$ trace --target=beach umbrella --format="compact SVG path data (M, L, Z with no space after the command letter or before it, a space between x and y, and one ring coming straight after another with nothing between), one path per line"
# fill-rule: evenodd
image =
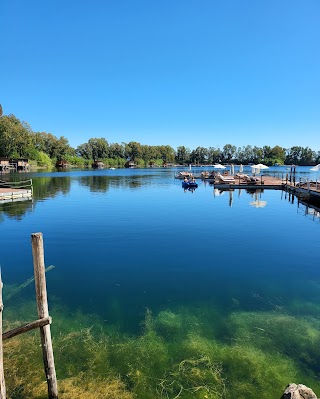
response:
M232 163L230 166L230 174L233 175L234 175L234 166Z
M260 172L260 170L265 169L269 169L269 167L265 165L260 163L260 164L255 165L251 165L252 170L252 174L253 173L259 174Z
M226 167L220 164L216 164L212 167L215 169L225 169Z
M320 164L317 165L310 169L312 171L320 171Z
M260 169L268 169L269 167L265 165L260 163L260 164L255 165L251 165L251 167L257 169L255 168Z
M240 164L239 171L241 174L243 171L243 166L244 165Z

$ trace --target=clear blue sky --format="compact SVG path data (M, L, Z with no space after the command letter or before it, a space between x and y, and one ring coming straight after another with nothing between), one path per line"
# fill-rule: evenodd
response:
M0 100L5 114L11 113L30 124L34 131L43 131L68 138L71 145L75 147L93 137L105 137L110 143L135 141L150 145L168 144L176 149L180 144L193 149L197 147L222 146L228 143L238 146L249 145L279 145L287 148L295 145L308 146L317 152L320 148L320 0L74 0L2 0L0 6L1 19L0 30Z

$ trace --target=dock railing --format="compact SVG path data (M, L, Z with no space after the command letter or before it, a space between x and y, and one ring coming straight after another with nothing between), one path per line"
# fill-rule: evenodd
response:
M0 180L0 188L7 188L24 189L28 189L32 190L33 182L32 184L32 179L27 179L29 180L21 181L8 181Z
M10 189L14 190L11 193L12 198L20 195L20 196L25 198L26 196L30 198L33 198L33 183L32 179L30 179L23 181L5 181L0 179L0 197L3 201L5 196L7 200L8 195L10 195L9 191ZM1 189L5 189L6 190L1 190ZM18 191L21 190L20 192Z

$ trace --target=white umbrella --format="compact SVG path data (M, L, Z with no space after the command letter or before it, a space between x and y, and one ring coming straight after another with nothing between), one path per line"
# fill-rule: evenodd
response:
M243 166L244 165L240 164L239 171L241 174L243 171Z
M259 174L261 169L268 169L269 167L265 165L260 163L260 164L255 165L251 165L252 170L252 174L253 173Z
M320 171L320 164L317 165L310 169L312 171Z
M255 165L251 165L251 167L257 169L255 168L260 169L268 169L269 167L265 165L260 163L260 164Z
M212 167L215 169L225 169L226 167L220 164L216 164Z
M230 166L230 174L233 175L234 175L234 166L232 163Z

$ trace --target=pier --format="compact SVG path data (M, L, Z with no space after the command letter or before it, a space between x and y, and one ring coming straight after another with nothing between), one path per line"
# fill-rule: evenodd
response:
M24 181L12 182L7 182L0 179L0 204L2 203L20 201L27 200L31 200L33 196L33 190L32 179Z
M299 201L302 201L310 205L312 204L318 208L320 207L320 182L304 181L295 182L295 180L291 181L287 179L285 180L279 177L266 175L262 175L253 183L249 183L245 181L240 177L234 176L234 181L226 183L221 181L214 183L214 188L218 189L221 191L231 191L237 188L239 189L254 190L280 190L285 191L297 197Z

